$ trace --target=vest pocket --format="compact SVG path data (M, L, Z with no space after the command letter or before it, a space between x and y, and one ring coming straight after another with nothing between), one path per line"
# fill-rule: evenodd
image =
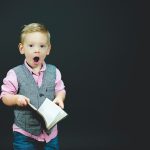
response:
M55 87L53 86L47 86L46 88L45 97L46 97L52 100L54 99Z

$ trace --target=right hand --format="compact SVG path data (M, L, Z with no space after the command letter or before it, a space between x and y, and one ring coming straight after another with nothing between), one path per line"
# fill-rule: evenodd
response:
M24 107L28 105L29 102L30 104L30 99L22 95L17 95L16 102L17 106Z

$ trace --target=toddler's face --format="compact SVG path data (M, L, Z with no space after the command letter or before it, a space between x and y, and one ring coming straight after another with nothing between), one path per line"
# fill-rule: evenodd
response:
M47 34L39 32L35 32L31 33L28 33L25 35L23 43L20 43L19 46L20 53L25 55L26 60L29 65L33 68L38 67L36 66L40 66L42 65L44 60L47 55L49 55L51 47L50 43L49 43L47 38Z

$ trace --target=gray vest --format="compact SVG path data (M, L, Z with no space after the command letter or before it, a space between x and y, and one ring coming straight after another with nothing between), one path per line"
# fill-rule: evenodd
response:
M19 90L18 88L18 94L23 95L29 98L31 103L32 104L37 108L39 108L41 104L42 104L46 97L52 100L54 99L55 89L56 71L56 67L52 65L48 64L46 65L46 69L44 72L42 84L39 88L34 79L31 73L26 67L25 65L20 65L12 69L15 71L17 78ZM52 129L48 130L46 130L45 125L43 121L38 114L33 111L30 107L20 107L16 106L14 109L15 120L14 121L17 126L30 133L34 135L38 135L44 130L49 134L51 133Z

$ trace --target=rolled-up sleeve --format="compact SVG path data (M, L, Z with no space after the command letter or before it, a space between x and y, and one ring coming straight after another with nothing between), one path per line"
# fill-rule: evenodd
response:
M55 86L56 84L55 89L55 93L60 92L58 91L62 91L67 92L65 90L65 86L63 81L62 80L61 74L58 68L56 70L56 77Z
M3 79L3 83L1 87L1 93L0 98L4 97L3 96L3 95L8 94L16 94L18 90L18 86L17 77L13 69L12 69L10 70L9 70L5 78Z

